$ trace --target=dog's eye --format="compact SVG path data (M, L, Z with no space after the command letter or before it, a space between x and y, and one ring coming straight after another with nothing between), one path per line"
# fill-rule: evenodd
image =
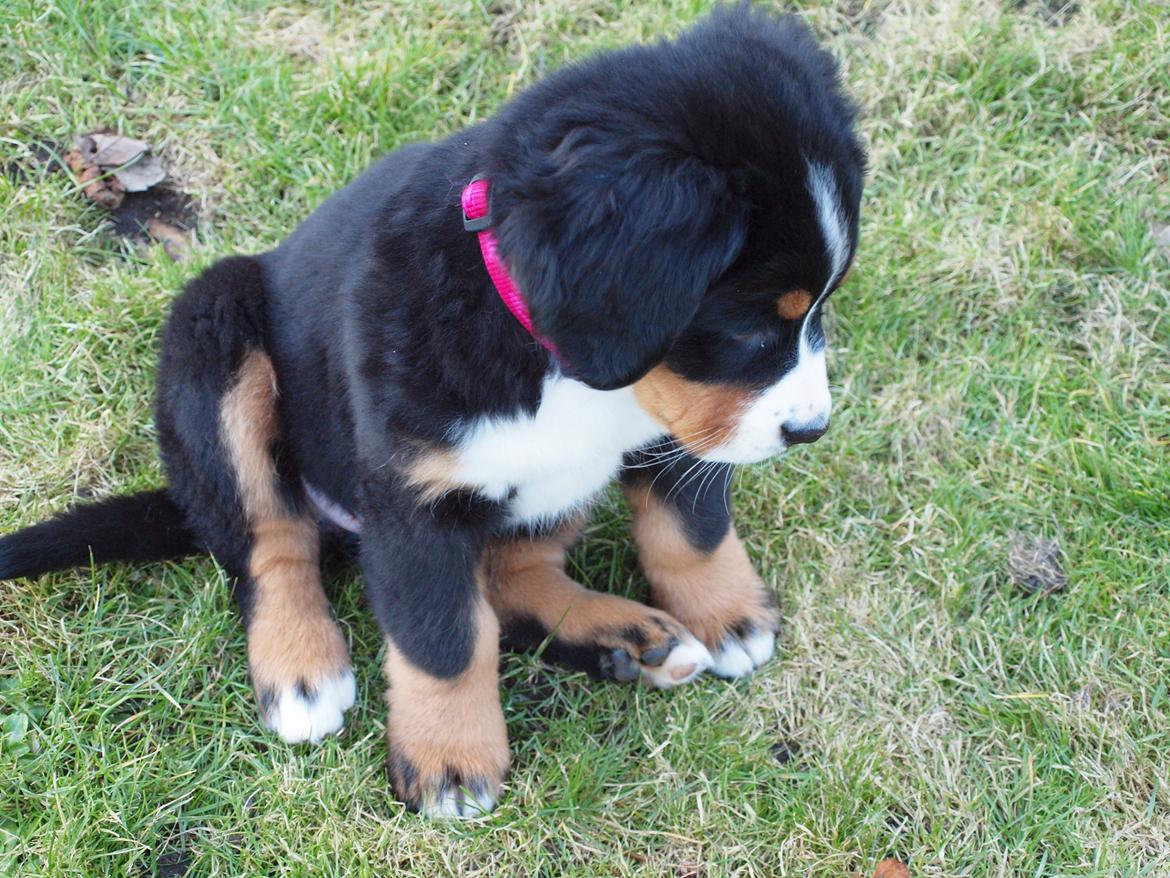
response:
M777 335L776 330L765 330L761 331L732 333L731 336L736 342L750 349L760 349L765 348L775 342Z

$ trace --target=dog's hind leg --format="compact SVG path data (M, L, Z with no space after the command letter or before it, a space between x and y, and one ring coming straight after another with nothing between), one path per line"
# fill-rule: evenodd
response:
M588 672L593 676L620 681L640 678L657 687L673 687L693 680L713 661L706 647L673 616L631 600L587 589L570 578L564 570L565 554L576 533L568 527L550 537L522 538L490 547L485 556L487 594L511 645L521 648L535 648L548 641L543 655L552 660Z
M354 703L355 686L346 643L332 615L319 578L319 532L306 504L293 464L283 455L278 421L276 376L264 348L264 294L260 266L250 258L234 258L218 263L192 282L174 305L164 333L159 370L156 422L171 495L184 511L189 525L228 571L247 631L250 675L265 724L288 742L315 741L342 728L344 712Z
M252 590L247 623L249 667L259 703L267 724L286 741L318 740L342 727L343 713L354 704L355 687L346 644L332 616L320 579L318 530L314 518L305 511L294 487L278 474L272 450L278 443L274 373L268 355L254 350L247 355L221 405L220 426L221 434L249 523L251 542L247 572Z

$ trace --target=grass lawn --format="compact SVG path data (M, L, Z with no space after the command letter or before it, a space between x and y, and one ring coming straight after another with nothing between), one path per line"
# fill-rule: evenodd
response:
M0 875L867 876L887 854L908 862L915 876L1170 876L1170 14L1163 2L824 0L801 11L842 60L872 158L858 268L828 309L835 424L822 442L736 476L738 526L786 615L775 661L737 684L707 678L674 694L589 682L523 655L504 658L503 702L516 759L504 800L492 817L462 825L431 824L402 811L387 790L379 635L351 570L329 580L356 661L360 697L344 736L314 748L285 746L259 726L246 676L244 639L220 571L209 559L0 584ZM160 485L150 414L154 346L167 304L185 279L221 255L265 249L381 152L482 119L524 83L593 49L674 33L707 5L693 0L318 3L8 0L0 6L0 417L0 531L31 523L75 498ZM184 263L110 235L107 218L29 144L59 144L103 126L151 141L199 210L198 244ZM573 557L579 578L627 595L645 595L617 492L596 514L593 537ZM1012 547L1041 538L1060 543L1068 588L1044 595L1012 582Z

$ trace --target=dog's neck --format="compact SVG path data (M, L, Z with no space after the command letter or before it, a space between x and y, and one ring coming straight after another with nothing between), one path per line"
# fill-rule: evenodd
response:
M527 303L514 280L498 250L498 242L492 227L493 219L491 208L491 181L478 174L463 190L461 198L465 230L477 233L484 264L499 297L518 322L556 358L563 361L553 342L540 334L535 330Z

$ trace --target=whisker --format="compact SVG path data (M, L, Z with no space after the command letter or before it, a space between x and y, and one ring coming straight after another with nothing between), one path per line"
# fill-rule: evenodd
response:
M722 469L729 468L728 465L715 461L711 461L709 469L698 489L692 503L692 513L696 508L699 497L706 496L706 492L716 483Z
M673 485L667 493L664 499L669 500L675 494L681 491L685 485L689 475L698 467L702 467L703 461L700 460L696 460L684 473L682 477Z

